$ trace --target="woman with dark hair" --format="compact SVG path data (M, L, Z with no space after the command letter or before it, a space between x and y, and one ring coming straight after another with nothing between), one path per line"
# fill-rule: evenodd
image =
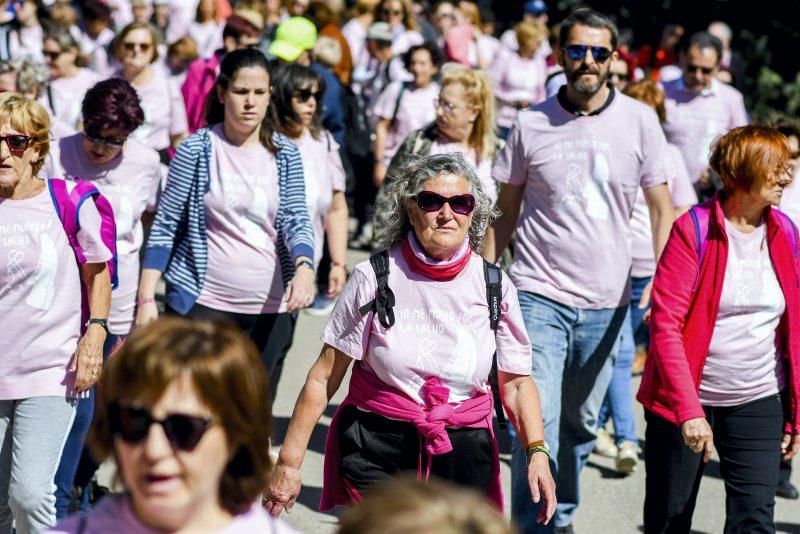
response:
M346 258L348 229L348 208L344 194L345 177L338 145L329 132L322 127L320 98L325 89L322 77L310 68L295 64L289 64L278 68L273 80L273 98L270 116L277 131L285 134L295 142L301 154L304 174L308 212L312 220L315 238L314 259L317 268L323 256L323 245L327 238L327 256L330 260L327 280L323 283L326 291L319 293L310 310L327 310L331 300L341 292L347 276Z
M135 332L115 357L108 362L99 390L98 416L91 432L90 445L99 458L113 457L125 492L103 498L91 512L75 514L47 532L51 534L82 534L184 532L228 534L292 534L297 531L265 513L259 501L273 464L265 444L270 439L271 422L265 372L259 368L258 353L250 340L229 323L165 318Z
M114 41L115 56L122 65L120 76L129 82L138 92L144 115L144 122L134 133L135 137L149 147L158 151L164 164L170 161L170 149L175 149L186 136L188 126L185 106L180 89L172 84L166 72L153 65L159 57L157 46L158 41L155 28L151 24L134 22L124 27Z
M45 36L43 44L43 52L45 61L50 68L50 83L39 96L40 103L46 106L51 116L63 122L73 129L78 127L81 109L81 102L87 90L100 81L100 77L92 71L83 67L84 61L81 55L80 45L67 30Z
M774 510L780 460L789 461L800 449L800 308L798 231L787 215L774 208L780 204L784 188L791 182L790 150L785 136L773 128L751 125L733 129L714 143L709 164L724 186L717 195L677 219L659 261L653 283L650 351L637 397L645 409L646 430L644 532L689 532L704 466L716 446L726 490L726 533L775 531Z
M394 81L385 88L377 99L373 111L378 120L375 130L375 140L374 147L375 153L374 182L376 187L380 187L383 182L387 169L393 157L408 134L434 121L436 117L435 103L439 93L439 84L435 81L442 59L438 48L431 42L410 47L404 56L405 68L414 76L412 81Z
M11 23L12 27L9 34L6 38L9 58L13 60L27 60L43 61L43 56L40 44L44 37L44 31L38 15L39 9L43 7L37 0L19 0L14 3L15 16Z
M222 61L214 89L209 93L206 120L210 126L199 130L181 144L172 163L147 245L138 296L137 326L156 319L155 289L163 274L167 284L166 303L168 312L193 318L223 318L234 322L255 341L270 378L273 399L284 360L291 343L297 310L310 304L315 294L314 236L307 208L301 156L296 147L285 135L275 132L267 117L273 66L258 50L247 48L228 53Z
M162 176L158 153L130 136L143 123L144 117L136 91L126 80L110 79L99 83L87 92L82 105L84 132L61 139L52 149L50 176L62 176L69 180L79 179L91 181L109 201L113 207L116 229L119 287L113 292L108 324L109 333L104 348L104 357L110 355L124 340L133 326L139 271L139 252L144 240L143 221L151 221ZM67 516L71 497L71 492L84 440L94 413L94 396L91 391L88 397L80 399L75 420L65 446L56 478L56 508L58 518Z

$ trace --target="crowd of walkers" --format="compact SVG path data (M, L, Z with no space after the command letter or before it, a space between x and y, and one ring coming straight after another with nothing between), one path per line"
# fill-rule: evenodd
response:
M591 453L612 457L619 474L645 470L644 533L689 532L705 463L717 452L725 488L725 533L773 532L775 497L798 499L789 461L800 449L800 210L800 131L793 121L752 125L742 93L742 59L731 47L732 29L718 20L696 34L668 24L658 46L633 47L632 29L618 29L612 17L581 7L555 22L544 0L527 0L518 21L496 21L490 2L403 0L0 0L0 323L4 332L0 362L0 533L294 532L279 516L293 507L302 488L301 466L314 430L350 370L346 397L333 413L325 443L321 511L345 505L340 532L573 532L583 470ZM295 335L302 335L299 312L329 317L285 435L275 435L271 406ZM504 521L499 432L511 434L511 524ZM120 488L104 497L95 472L108 457L115 461ZM632 378L640 373L646 428L637 429ZM370 251L369 260L348 266L348 247Z

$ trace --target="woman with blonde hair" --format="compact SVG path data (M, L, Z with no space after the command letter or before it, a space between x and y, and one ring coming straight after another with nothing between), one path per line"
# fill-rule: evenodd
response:
M520 22L514 28L519 48L514 51L504 48L498 53L492 65L487 71L493 82L498 109L497 123L499 130L504 139L519 112L546 99L545 85L547 77L547 67L545 59L538 51L548 35L548 30L543 24L532 22Z
M406 52L411 46L422 44L425 40L419 31L419 27L415 17L413 7L410 0L381 0L375 10L375 20L388 23L391 28L393 37L392 44L392 52L396 57Z
M75 187L61 180L37 178L48 156L51 121L42 105L17 93L0 94L0 233L0 256L6 259L0 273L0 328L3 332L3 355L0 359L0 531L10 532L14 521L19 534L41 531L55 524L54 478L64 444L75 415L76 398L83 396L100 377L111 295L110 263L114 253L105 243L101 231L115 233L113 226L106 228L94 201L64 202L65 196L74 197Z

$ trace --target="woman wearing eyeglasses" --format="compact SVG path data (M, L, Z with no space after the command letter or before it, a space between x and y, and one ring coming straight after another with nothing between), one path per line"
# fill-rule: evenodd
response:
M387 222L383 245L389 251L372 259L389 270L376 270L368 260L356 266L322 334L323 347L299 397L265 496L267 508L276 515L293 506L301 487L300 467L313 429L354 360L348 394L333 417L325 446L325 470L320 509L359 502L363 491L380 481L409 470L425 481L433 475L485 493L502 510L498 449L492 428L493 395L488 383L494 353L499 371L499 396L529 453L527 472L534 501L545 500L539 520L548 522L555 509L555 485L551 477L536 386L530 378L530 346L514 288L506 276L495 270L493 309L500 310L495 332L490 316L486 266L479 254L487 227L497 214L472 165L457 153L416 158L403 168L403 178L389 184L383 201L378 205L377 217Z
M270 438L271 422L265 372L260 368L257 349L238 329L226 323L196 322L168 317L135 332L121 350L108 362L101 384L97 416L89 442L98 457L113 455L125 492L103 498L89 514L76 514L58 524L49 534L87 534L163 532L258 533L292 534L296 531L264 512L260 505L260 497L272 466L266 444Z
M271 398L274 398L283 363L292 339L297 310L311 304L315 292L314 233L308 210L301 156L293 142L275 130L267 117L272 79L272 65L259 50L247 48L231 52L223 59L214 89L210 91L206 119L210 127L199 130L182 143L172 163L147 245L139 289L136 325L144 325L158 316L155 300L156 287L163 274L167 284L166 298L167 312L195 319L227 319L241 327L256 343L270 378Z
M45 61L50 68L50 82L39 96L40 102L48 108L51 115L67 124L71 128L76 129L79 125L81 102L87 90L100 81L100 77L92 71L84 67L85 62L80 53L80 45L68 31L60 31L46 36L43 43L43 53Z
M144 220L151 221L162 176L158 153L130 136L145 120L135 88L123 79L111 79L99 83L87 92L82 105L84 132L59 140L54 147L48 175L91 181L111 203L115 215L119 287L113 292L108 326L109 332L104 348L104 356L108 356L123 342L133 325L139 276L139 254L144 238ZM57 517L65 517L69 510L72 489L85 438L94 413L94 396L91 391L89 396L80 400L75 420L65 445L56 479ZM82 476L87 481L92 476Z
M391 27L393 36L392 43L392 52L396 57L404 53L412 47L423 43L424 39L419 31L419 27L415 17L414 11L410 0L381 0L375 10L375 20L388 23Z
M113 257L101 234L101 216L91 198L77 205L70 215L76 218L77 228L69 237L60 216L67 203L61 203L50 193L58 188L37 177L49 152L50 118L43 106L16 93L0 94L0 253L4 265L0 272L0 329L3 333L3 355L0 359L0 481L0 530L10 532L13 521L19 533L39 532L55 524L54 477L64 443L75 415L75 402L99 379L111 296L111 280L107 263ZM76 246L84 256L79 264ZM85 297L88 310L82 305ZM62 183L70 193L73 189Z
M338 145L331 134L321 126L322 105L320 100L325 89L324 83L319 74L310 68L295 64L288 64L280 67L274 76L270 118L276 130L288 136L296 144L301 156L305 183L307 208L312 221L315 246L314 251L315 267L319 268L320 262L323 257L323 245L327 242L327 256L330 260L330 266L323 266L323 272L329 273L311 307L311 309L324 309L330 305L330 301L342 291L347 275L346 260L348 229L348 206L344 195L345 177Z
M186 111L180 88L173 85L167 72L162 65L155 65L159 55L156 45L157 41L155 28L148 23L134 22L124 27L114 41L114 52L117 59L122 65L120 76L126 80L137 90L145 116L144 123L132 134L147 146L158 151L164 164L170 163L170 149L175 149L186 136L188 130Z
M497 123L501 137L505 139L511 126L516 119L519 112L546 99L545 85L547 77L547 67L545 58L536 54L542 43L548 36L548 31L545 25L532 22L520 22L514 28L519 47L517 51L502 48L487 71L494 84L494 90L497 101Z

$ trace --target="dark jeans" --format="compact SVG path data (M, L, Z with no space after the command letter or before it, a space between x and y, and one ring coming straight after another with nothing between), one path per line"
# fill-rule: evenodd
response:
M284 313L270 314L247 314L228 312L217 310L195 303L186 315L187 318L202 320L220 320L233 322L252 340L261 354L261 359L268 374L270 399L274 400L286 356L291 347L297 314ZM168 306L167 313L177 315L179 314Z
M341 475L360 492L381 481L386 480L402 472L416 472L422 439L413 424L388 419L376 414L361 411L353 407L348 407L341 413L339 442L341 455ZM470 487L484 494L490 486L492 478L492 441L486 429L450 428L448 432L453 448L451 452L433 456L431 470L432 475L462 486Z
M780 447L784 418L782 402L779 394L768 397L735 407L705 407L704 411L714 434L714 443L720 458L720 471L725 484L726 496L726 519L724 533L775 533L774 514L775 492L779 477ZM705 464L700 453L694 453L685 444L679 427L646 410L645 417L647 423L645 456L646 476L646 492L644 508L644 532L648 534L659 533L688 533Z
M60 519L66 517L70 511L72 485L79 486L76 482L76 474L83 456L88 454L84 448L84 443L93 419L95 403L95 391L92 387L87 397L78 400L75 418L65 443L60 462L55 477L56 517ZM104 357L109 355L126 336L109 334L106 340L103 351ZM89 481L96 470L96 466L89 475Z

